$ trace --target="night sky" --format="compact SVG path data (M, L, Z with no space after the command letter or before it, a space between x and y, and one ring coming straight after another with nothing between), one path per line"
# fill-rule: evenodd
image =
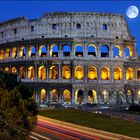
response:
M140 1L130 0L126 0L122 1L120 0L100 1L102 0L96 1L95 0L89 1L46 1L40 0L32 1L34 0L31 1L0 1L0 22L11 19L17 17L21 16L25 16L30 19L35 18L41 17L42 15L43 14L47 12L62 11L77 12L75 11L81 12L79 11L92 12L105 12L118 13L123 14L128 22L130 29L133 35L136 39L137 41L137 45L136 43L138 53L140 56L140 12L137 18L131 19L126 16L126 11L129 6L133 5L137 6L140 11Z

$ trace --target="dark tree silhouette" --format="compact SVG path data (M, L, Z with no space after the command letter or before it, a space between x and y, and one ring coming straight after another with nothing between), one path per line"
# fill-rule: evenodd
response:
M24 85L21 85L20 82L17 82L17 76L10 74L1 72L0 75L0 139L5 140L21 140L26 138L31 130L32 130L34 125L33 124L35 120L36 122L36 116L38 112L36 103L35 102L31 97L32 96L31 91L29 88Z

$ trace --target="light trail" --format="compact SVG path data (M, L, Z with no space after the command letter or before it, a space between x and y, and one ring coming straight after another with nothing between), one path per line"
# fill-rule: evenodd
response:
M52 140L39 134L34 132L31 132L31 134L35 135L46 140Z
M78 138L76 138L72 136L58 132L54 130L51 130L45 127L45 128L41 126L37 126L37 128L39 128L45 130L49 132L54 133L56 134L64 137L67 138L74 140L81 140Z
M75 129L75 132L73 127L73 130L69 129L70 128L65 128L61 126L58 126L58 125L43 121L42 120L43 123L41 123L42 128L43 127L45 127L45 125L50 127L53 128L57 128L60 132L62 130L66 133L71 133L77 135L82 138L85 138L97 140L103 140L103 138L97 138L96 136L92 136L88 134L84 134L76 131ZM39 126L40 126L40 123L41 121L38 122Z
M39 139L31 135L28 136L35 140L39 140Z

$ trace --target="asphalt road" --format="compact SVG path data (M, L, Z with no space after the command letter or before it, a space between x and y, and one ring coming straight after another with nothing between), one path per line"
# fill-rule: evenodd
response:
M61 121L56 120L48 118L42 117L43 116L38 116L38 120L37 124L34 129L31 133L28 138L28 140L136 140L138 139L128 137L126 136L116 134L112 133L110 133L98 130L89 128L85 128L85 127L72 124Z
M36 127L34 129L29 136L29 140L108 140L97 136L95 136L85 133L77 131L73 128L65 128L65 125L64 127L60 126L57 124L51 123L53 122L48 122L44 120L39 120Z

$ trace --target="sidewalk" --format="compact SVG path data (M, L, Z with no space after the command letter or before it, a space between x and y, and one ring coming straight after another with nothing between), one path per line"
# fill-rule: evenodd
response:
M82 126L74 124L61 121L57 120L44 117L38 115L38 120L42 120L47 122L48 121L50 123L56 123L54 124L62 127L66 129L69 129L74 130L78 132L80 132L94 136L96 136L109 140L140 140L139 138L134 138L127 136L122 135L108 132L100 130L95 129Z

